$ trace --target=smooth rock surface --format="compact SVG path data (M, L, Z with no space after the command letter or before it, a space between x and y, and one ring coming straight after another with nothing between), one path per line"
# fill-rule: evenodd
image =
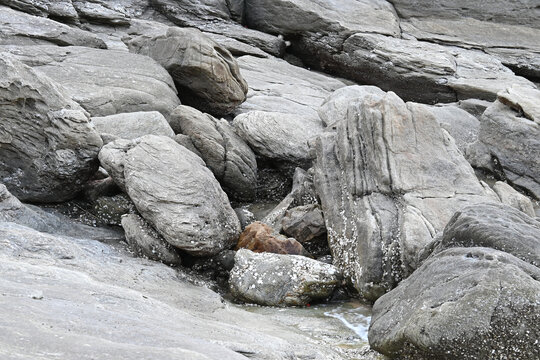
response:
M500 199L503 204L510 206L521 211L531 217L535 218L535 212L533 204L530 198L522 194L516 190L506 183L501 181L497 181L493 186L494 191Z
M102 117L92 117L91 121L94 125L100 134L108 134L116 136L119 138L130 140L146 135L156 135L174 137L174 132L165 118L160 112L154 111L144 112L123 113Z
M15 196L24 201L45 202L58 202L74 198L82 188L84 184L98 168L97 155L102 145L101 139L90 123L86 112L76 103L70 99L63 88L42 73L30 68L9 55L1 55L0 60L0 101L3 105L0 109L0 179Z
M143 218L147 221L172 245L195 256L213 255L234 245L240 232L240 225L226 195L213 175L200 158L170 138L161 136L147 135L124 145L114 142L105 146L99 156L103 165L113 162L118 170L110 173L114 180L122 184Z
M241 249L236 254L234 267L231 272L229 282L231 292L237 299L262 305L277 306L303 306L314 300L321 300L329 296L339 283L339 272L334 266L304 257L295 255L284 255L264 253L258 254L246 249Z
M266 224L257 221L247 226L240 235L236 248L240 249L244 248L257 253L262 253L264 252L280 254L298 255L309 256L309 254L297 240L293 238L288 238L275 232L271 227Z
M212 171L227 193L233 198L245 201L249 201L255 199L257 184L257 164L255 155L246 142L236 134L233 127L224 119L219 120L188 106L179 105L173 112L171 116L171 124L176 131L187 135L207 165Z
M218 115L225 115L233 111L235 107L245 100L248 87L241 75L236 62L229 51L219 45L196 29L170 27L165 35L160 35L153 37L144 36L133 39L129 44L131 50L139 54L150 56L163 66L172 76L180 91L180 96L186 104L191 105L203 111Z
M491 358L524 359L533 359L539 356L538 338L540 334L540 269L503 252L485 248L453 248L445 251L428 260L408 278L395 289L382 297L375 303L368 336L372 348L393 358L414 359L487 359Z

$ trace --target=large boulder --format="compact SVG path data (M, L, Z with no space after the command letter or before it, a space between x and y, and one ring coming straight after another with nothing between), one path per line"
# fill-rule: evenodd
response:
M99 133L102 134L112 135L116 137L129 140L146 135L156 135L172 137L175 135L173 130L163 115L157 111L141 112L122 113L101 117L92 117L91 120Z
M47 202L60 202L75 197L88 179L98 168L97 155L102 145L101 139L90 123L87 113L76 103L69 98L64 89L40 72L36 71L7 55L1 55L0 60L0 100L3 104L0 110L0 179L15 196L24 201Z
M248 87L239 70L238 65L228 50L222 47L196 29L171 27L165 35L151 36L143 36L133 39L129 44L131 50L139 54L150 56L163 66L171 75L180 91L180 95L184 103L193 106L203 111L218 115L224 115L232 112L234 108L245 100Z
M160 111L166 118L174 108L180 104L174 84L172 79L165 69L148 57L117 50L105 50L70 46L64 47L41 45L43 46L2 46L0 50L9 52L16 56L19 60L51 78L58 83L64 86L68 94L93 116L104 116L127 112L148 111Z
M540 200L540 91L525 87L513 86L498 94L498 99L482 115L478 141L469 148L469 157L473 165L493 171L499 178L506 179L511 183L526 190L536 198Z
M106 145L100 153L99 159L105 167L113 162L116 170L109 173L125 189L143 218L162 235L167 242L180 249L196 256L213 255L234 245L240 232L240 225L237 217L229 202L228 198L211 172L200 158L170 138L161 136L147 135L130 142L114 142Z
M373 308L372 320L369 330L369 341L372 348L393 358L408 359L537 359L540 355L538 340L540 332L540 269L509 254L488 248L452 248L444 251L429 259L397 288L378 299Z
M340 282L339 272L334 266L301 256L293 255L283 255L267 253L258 254L245 249L240 249L235 256L235 264L230 274L229 284L232 295L243 301L262 305L277 306L303 306L315 300L322 300L330 296L334 289Z
M170 124L176 131L187 135L205 162L220 182L225 190L232 198L247 201L253 200L256 194L257 180L257 164L255 155L248 145L236 133L225 119L219 120L188 106L181 105L173 111Z
M421 104L405 103L392 92L382 95L372 94L351 102L346 111L347 117L336 123L336 131L322 134L314 144L314 180L317 193L320 198L328 233L328 238L335 264L343 271L345 276L364 298L373 301L393 287L417 267L416 254L440 232L455 212L465 205L480 202L499 201L495 194L477 180L473 170L456 146L451 136L439 126L434 116Z

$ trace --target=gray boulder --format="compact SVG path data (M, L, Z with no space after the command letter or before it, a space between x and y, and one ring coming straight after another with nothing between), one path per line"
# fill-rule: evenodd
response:
M281 221L281 224L284 234L292 237L301 243L310 241L322 235L326 234L326 229L323 214L319 206L314 204L309 205L305 205L292 208L285 213L285 215Z
M493 186L494 191L500 199L503 204L510 206L521 211L531 217L535 218L535 213L534 206L530 198L522 194L516 190L506 183L501 181L497 181Z
M100 134L108 134L113 135L119 138L131 140L144 135L156 135L174 137L174 132L169 124L163 115L157 111L143 112L123 113L102 117L92 117L91 121L94 125Z
M134 252L139 256L145 256L151 260L160 261L166 264L173 265L181 265L181 259L176 249L174 248L168 243L142 218L135 214L130 214L122 217L121 224L125 232L126 240Z
M469 148L469 157L473 165L493 171L499 178L506 179L512 184L525 189L536 198L540 200L540 91L534 89L515 86L499 93L497 101L487 108L482 117L478 141Z
M445 251L431 258L395 289L382 297L375 303L368 335L371 348L393 358L412 359L534 359L540 356L538 341L540 334L540 269L507 253L485 248L453 248Z
M318 118L303 116L299 114L288 114L277 112L253 111L236 116L233 122L233 126L240 137L245 140L258 155L271 159L276 159L298 164L302 164L308 161L310 157L309 152L308 142L323 131L322 123Z
M417 267L417 253L441 231L455 212L465 205L479 202L500 201L494 193L478 181L471 167L457 148L451 136L439 126L435 118L422 104L405 103L393 93L389 92L385 96L368 95L350 103L346 112L347 118L337 123L336 131L323 134L314 143L314 182L317 193L320 198L328 233L329 244L334 258L334 263L364 298L373 301L393 287Z
M0 44L21 45L52 44L63 46L71 45L92 47L97 48L107 48L104 42L97 36L89 32L65 25L59 22L44 18L27 14L4 6L0 6Z
M15 196L24 201L47 202L61 202L75 197L89 178L98 168L97 155L102 145L101 139L90 123L86 112L66 94L63 88L41 73L26 66L12 57L4 54L0 56L0 101L3 105L0 109L0 179Z
M162 235L167 242L180 249L196 256L213 255L234 245L240 232L240 225L226 195L213 175L200 158L170 138L160 136L148 135L137 139L133 143L115 142L105 145L100 154L100 161L106 169L115 168L109 173L117 183L123 187L144 219Z
M81 47L70 47L44 46L3 46L0 50L9 52L16 56L19 60L51 78L58 83L64 86L68 94L93 116L105 116L120 113L143 111L160 111L166 118L174 108L180 104L174 84L172 79L165 69L148 57L117 50L104 50Z
M240 249L235 256L235 264L231 272L229 281L231 293L238 299L247 302L271 306L303 306L314 300L322 300L328 297L339 283L339 272L334 266L301 256L295 255L284 255L268 253L257 253L244 249Z
M490 204L478 204L465 207L456 213L447 224L441 237L431 245L435 254L452 247L485 247L503 251L540 268L540 222L518 210L502 204L492 203Z
M255 155L249 147L235 132L226 120L219 120L188 106L179 105L173 112L171 118L171 125L177 130L188 136L206 164L212 171L225 190L232 198L248 201L255 199L257 183L257 164Z
M236 61L229 52L196 29L170 27L166 34L153 37L143 36L136 38L129 42L131 51L152 57L169 72L180 90L180 95L185 103L212 114L223 115L230 113L237 106L245 100L248 87L241 75Z
M77 12L73 6L72 0L59 0L55 1L45 0L1 0L2 4L27 13L44 17L63 18L69 21L75 21L78 17Z

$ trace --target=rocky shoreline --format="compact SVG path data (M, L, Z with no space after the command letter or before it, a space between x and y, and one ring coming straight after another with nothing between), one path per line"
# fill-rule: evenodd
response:
M534 1L473 3L461 1L355 0L112 0L0 0L0 309L0 358L5 359L450 359L540 359L540 123L540 9ZM355 310L362 314L358 326L348 320Z

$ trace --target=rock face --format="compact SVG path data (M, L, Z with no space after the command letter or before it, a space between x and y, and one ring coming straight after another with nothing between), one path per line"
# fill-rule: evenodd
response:
M191 105L203 111L218 115L225 115L233 111L233 109L245 100L248 87L239 70L236 61L228 51L195 29L184 29L170 27L166 34L153 37L139 37L134 39L129 43L131 50L137 53L150 56L163 66L170 73L179 89L181 98L186 104Z
M515 86L499 93L497 101L487 108L481 119L481 124L477 143L472 145L469 152L473 165L491 170L499 177L507 180L513 184L525 189L536 198L540 200L540 91L533 89Z
M271 159L282 160L297 164L302 164L309 160L309 152L308 141L320 134L323 130L321 122L318 118L307 117L297 114L287 114L276 112L252 111L247 113L238 115L233 122L233 126L241 138L245 140L258 155Z
M123 186L137 208L142 217L152 225L168 243L184 251L197 256L213 255L234 245L240 231L240 225L237 217L230 205L226 195L213 175L200 158L168 137L149 135L140 138L131 143L114 142L106 145L100 153L100 160L104 166L111 164L117 170L109 172L115 181Z
M168 243L138 215L134 214L129 214L122 217L121 223L125 233L127 242L138 256L145 256L153 260L160 261L166 264L180 265L181 259L175 248L174 248Z
M174 137L174 132L169 124L163 115L156 111L143 112L123 113L102 117L94 117L90 119L100 134L106 134L113 135L120 138L131 140L146 135L156 135Z
M208 166L222 185L225 191L233 198L246 201L253 200L256 194L257 180L257 164L255 155L249 147L235 132L226 120L219 120L190 107L181 105L174 110L171 119L171 124L176 131L187 135Z
M454 213L466 204L499 200L478 181L472 169L457 148L452 138L440 128L435 118L422 104L405 103L391 92L383 96L368 95L350 103L347 109L347 117L336 124L336 132L326 133L320 136L315 143L314 183L320 197L328 234L329 243L335 263L364 298L373 301L393 287L416 267L416 255L443 228Z
M174 108L180 104L173 81L168 73L158 64L153 60L147 57L116 50L104 50L81 47L68 47L46 46L40 46L0 47L0 50L8 51L15 55L19 60L51 78L56 82L64 86L68 95L93 116L104 116L127 112L148 111L160 111L166 118Z
M71 45L93 47L102 49L107 48L103 40L92 33L68 26L59 22L13 10L4 6L0 6L0 44L20 45L53 44L63 46Z
M276 306L303 306L314 300L321 300L328 297L339 283L339 272L334 266L300 256L271 254L265 253L257 254L245 249L241 249L236 254L234 267L231 272L229 281L231 293L239 300L263 305Z
M540 350L537 342L540 335L540 269L509 254L486 248L456 248L446 250L429 259L395 289L382 297L375 303L369 333L370 344L372 348L388 356L411 359L468 359L509 358L533 359L540 357Z
M244 248L252 251L258 253L266 252L280 254L301 255L308 256L309 254L298 241L293 238L287 238L274 232L274 230L269 226L263 223L257 221L247 226L240 236L237 245L237 249L241 249Z
M90 124L88 117L81 107L70 99L63 89L46 76L24 65L10 56L2 55L0 59L0 98L3 105L0 109L0 179L15 196L24 201L47 202L58 202L72 198L81 190L85 182L98 169L97 155L102 145L100 137Z
M540 222L511 207L501 204L491 203L493 204L479 204L466 207L459 211L453 216L445 227L443 235L433 244L433 253L437 253L452 247L485 247L503 251L540 268Z

